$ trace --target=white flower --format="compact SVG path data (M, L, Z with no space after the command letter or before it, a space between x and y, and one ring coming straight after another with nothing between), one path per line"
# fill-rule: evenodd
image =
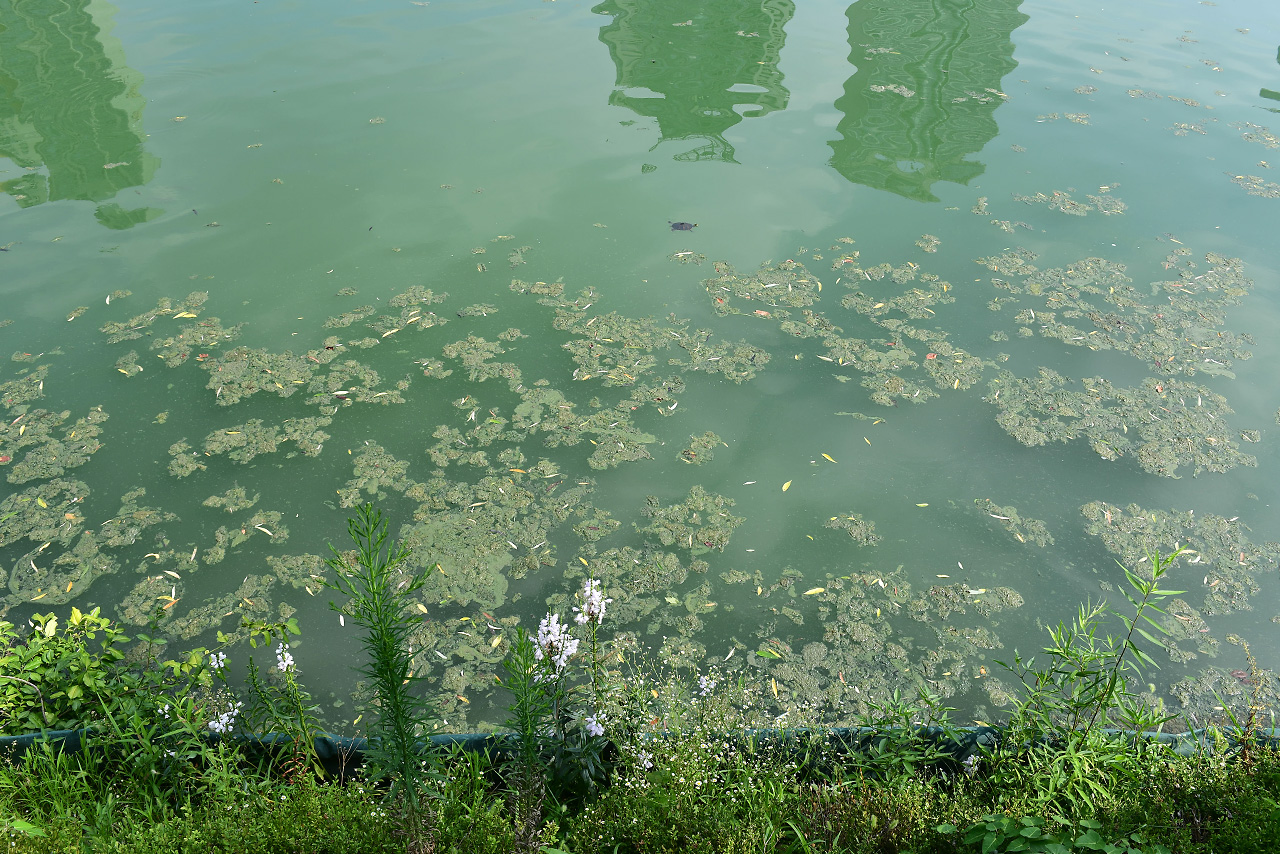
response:
M603 736L604 732L604 728L602 724L598 719L596 715L590 715L585 720L585 728L588 734L593 737Z
M293 657L289 651L289 646L282 643L278 645L276 653L278 668L282 673L294 670L295 666Z
M614 601L604 597L599 581L590 578L585 582L582 596L585 604L580 608L573 608L576 613L575 620L579 626L589 623L600 625L608 603Z
M216 673L220 673L226 668L226 652L216 652L210 654L210 668Z
M231 732L234 727L235 719L244 704L237 702L230 705L226 711L220 714L215 718L210 720L208 726L211 731L217 734L223 734Z
M579 640L571 636L569 627L561 624L557 614L549 614L540 623L538 631L535 658L541 660L545 658L552 662L553 668L557 674L565 668L570 657L577 651Z

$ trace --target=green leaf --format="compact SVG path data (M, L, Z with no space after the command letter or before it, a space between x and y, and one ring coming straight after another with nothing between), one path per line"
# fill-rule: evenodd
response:
M1163 626L1157 623L1150 617L1143 613L1142 618L1159 631L1166 635L1170 634L1169 630ZM1165 613L1165 612L1157 608L1155 609L1161 613Z
M35 836L42 837L46 835L42 829L35 825L19 819L11 819L8 826L12 829L30 836Z
M1144 629L1136 626L1133 628L1145 639L1163 649L1165 647L1164 643L1157 639Z
M935 827L935 831L941 834L951 834L956 833L958 829L956 826L949 824L940 824Z

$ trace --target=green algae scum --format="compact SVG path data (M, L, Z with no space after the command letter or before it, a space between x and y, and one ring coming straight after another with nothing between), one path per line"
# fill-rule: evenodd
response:
M1263 6L1144 2L1119 13L1035 3L740 2L715 13L668 0L481 4L438 1L297 10L208 6L163 16L158 5L70 4L52 20L1 3L0 70L9 83L0 113L0 351L11 354L0 378L0 616L13 623L93 608L178 650L247 640L254 623L297 620L296 662L333 732L356 736L370 699L348 615L330 612L325 563L353 508L372 500L387 513L416 573L439 564L413 596L412 659L445 733L498 727L509 698L495 683L515 640L594 578L612 600L605 631L619 660L740 681L769 712L848 726L895 692L934 691L971 721L999 721L1017 682L994 662L1043 647L1045 631L1087 600L1116 600L1150 553L1183 550L1170 572L1180 593L1155 620L1169 634L1138 693L1196 727L1248 695L1269 711L1278 702L1280 503L1277 183L1272 174L1280 31ZM1259 662L1261 684L1242 678L1246 642Z

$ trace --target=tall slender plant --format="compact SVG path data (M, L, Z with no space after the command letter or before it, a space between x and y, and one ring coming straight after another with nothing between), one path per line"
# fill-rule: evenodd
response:
M421 799L431 774L416 744L428 720L428 703L416 688L422 677L413 672L409 639L419 619L412 612L412 594L420 589L434 565L421 574L409 573L404 566L411 553L403 543L389 542L386 519L370 504L364 504L348 522L348 531L356 547L354 554L340 552L331 545L332 556L325 562L334 572L334 578L325 585L351 598L342 608L331 602L330 608L352 618L365 631L362 644L368 658L359 670L373 685L378 717L372 729L367 757L376 776L390 778L392 798L400 798L413 817L425 812Z

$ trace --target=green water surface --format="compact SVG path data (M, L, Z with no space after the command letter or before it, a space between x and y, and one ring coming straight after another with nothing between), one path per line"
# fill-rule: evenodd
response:
M1243 640L1268 672L1279 660L1277 457L1280 149L1280 18L1269 4L1147 0L1128 4L954 0L721 0L256 2L186 4L0 1L0 352L14 353L2 380L0 565L5 620L93 606L189 646L253 620L298 616L304 632L294 652L305 684L330 703L335 724L354 717L355 628L329 610L321 563L355 503L376 499L424 566L442 564L423 590L417 652L448 729L467 730L501 718L493 676L517 629L570 606L585 577L602 578L612 599L605 634L687 674L730 671L765 689L778 711L814 705L847 717L894 688L931 687L976 719L998 716L1012 683L993 661L1042 646L1043 631L1089 598L1122 601L1123 572L1149 548L1191 547L1174 570L1170 648L1149 686L1173 711L1203 715L1242 690Z

